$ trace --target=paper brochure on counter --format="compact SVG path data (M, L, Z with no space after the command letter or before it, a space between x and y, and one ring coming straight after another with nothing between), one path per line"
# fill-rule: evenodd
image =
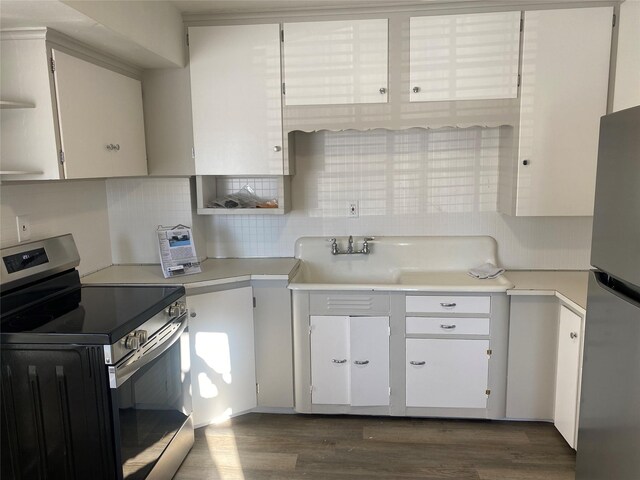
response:
M164 278L168 278L183 275L201 273L201 267L196 254L191 228L181 225L174 227L167 227L159 226L157 232L161 265Z

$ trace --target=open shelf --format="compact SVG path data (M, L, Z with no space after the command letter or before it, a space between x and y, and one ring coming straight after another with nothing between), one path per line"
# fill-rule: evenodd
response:
M258 177L218 176L196 176L197 214L202 215L282 215L290 211L290 176L262 176ZM239 191L245 184L253 188L257 196L267 199L278 199L278 208L226 208L208 207L214 200Z
M23 102L19 102L0 100L0 109L16 109L31 108L35 108L35 105L30 103Z

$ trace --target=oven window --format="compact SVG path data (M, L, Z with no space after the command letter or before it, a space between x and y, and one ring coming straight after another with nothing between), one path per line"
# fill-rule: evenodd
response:
M190 413L189 386L189 373L183 371L181 363L181 354L188 349L188 343L182 339L155 360L139 370L116 390L120 437L120 450L123 472L123 478L127 480L142 479L147 476L165 449L186 421Z

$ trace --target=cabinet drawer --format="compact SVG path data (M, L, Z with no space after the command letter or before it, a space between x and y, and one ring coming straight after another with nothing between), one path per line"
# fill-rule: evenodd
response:
M406 317L406 334L424 334L429 335L433 334L448 335L489 335L490 331L490 320L488 317L482 318L460 318L420 317Z
M475 313L486 314L490 313L490 296L406 296L406 311L418 313Z
M329 313L336 314L356 315L361 314L388 314L390 306L389 295L357 294L345 294L338 293L334 294L310 294L310 314L325 314Z

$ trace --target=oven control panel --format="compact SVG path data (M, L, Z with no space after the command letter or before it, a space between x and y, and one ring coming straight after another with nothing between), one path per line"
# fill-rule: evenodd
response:
M186 297L182 297L177 300L152 317L140 326L123 337L117 342L112 345L108 345L104 346L105 364L116 364L122 359L140 348L160 330L173 321L187 313Z

